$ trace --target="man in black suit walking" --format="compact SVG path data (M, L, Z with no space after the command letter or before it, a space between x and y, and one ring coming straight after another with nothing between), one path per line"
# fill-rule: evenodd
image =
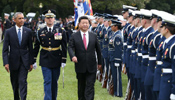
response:
M102 61L101 60L101 53L100 46L98 42L96 34L88 31L89 25L89 20L87 17L83 16L79 18L79 29L81 30L73 34L72 35L69 42L68 51L71 59L75 64L75 69L78 81L78 96L79 100L94 100L94 83L95 85L97 67L99 68L100 70ZM98 66L97 66L96 59L96 55L97 53L98 62Z
M7 72L10 72L10 78L13 90L14 96L14 100L20 100L21 97L21 100L26 100L27 94L27 79L28 71L31 71L33 67L33 55L32 36L32 31L29 29L23 26L24 22L24 17L23 13L19 12L16 12L14 16L16 24L16 25L7 30L6 31L5 37L3 45L3 63Z

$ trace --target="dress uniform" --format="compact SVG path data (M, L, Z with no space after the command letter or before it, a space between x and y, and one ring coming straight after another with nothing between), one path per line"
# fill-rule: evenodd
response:
M104 27L103 23L101 23L96 31L98 39L101 49L102 49L102 41L104 37L103 38L102 30ZM103 14L99 14L99 17L103 18L105 16Z
M150 23L146 23L149 24L146 26L148 27L142 26L146 28L143 33L144 34L143 37L141 49L142 56L141 67L141 83L142 81L141 86L142 84L145 88L145 99L147 100L151 100L151 97L152 93L148 92L151 88L148 83L149 82L145 81L145 76L147 71L148 63L149 56L148 53L148 43L150 43L150 39L151 39L152 32L154 32L154 29L150 26L152 25L148 26ZM146 20L149 21L151 20L152 14L149 10L141 9L142 17L142 21ZM146 25L144 24L142 23L142 25Z
M137 81L135 77L135 73L138 69L135 67L137 66L136 63L137 65L136 60L137 46L137 37L138 33L142 30L142 27L138 26L140 27L136 27L132 33L131 35L132 43L131 53L130 60L130 65L132 65L130 69L130 72L132 75L131 74L133 81L134 79L133 84L134 82L133 88L135 96L135 99L138 99L140 91L138 94L138 92ZM140 11L135 11L133 12L134 16L134 19L137 20L137 18L141 18L140 17ZM141 19L138 19L139 20Z
M159 100L175 100L175 74L174 76L175 72L175 51L174 53L175 49L175 30L174 32L175 28L174 29L175 25L175 16L173 15L171 15L171 16L167 14L162 16L163 20L161 28L161 32L166 38L166 39L163 46L163 53L160 64L161 62L162 71L160 85ZM170 33L165 33L165 29L166 31L168 28L169 32ZM172 30L169 28L173 28L173 31L169 31Z
M121 71L122 65L121 67L122 61L122 48L123 48L121 35L121 31L119 30L118 29L115 33L114 31L112 35L110 39L109 37L109 53L110 65L112 73L112 77L114 86L114 96L122 97L123 96L122 93L122 86L121 75ZM117 21L112 21L112 23L111 27L116 26L118 26L118 28L121 27L121 22Z
M11 27L11 23L9 19L8 18L10 15L6 13L4 13L5 19L3 23L3 31L2 39L3 41L3 37L5 36L5 31Z
M135 27L133 23L134 19L133 18L133 11L131 10L129 10L129 17L132 18L132 22L130 23L132 23L129 31L128 32L127 43L126 56L127 59L126 60L127 65L129 69L130 78L131 88L132 92L134 88L134 79L133 81L134 75L133 77L131 72L132 70L132 65L130 63L131 59L130 58L131 55L132 41L131 35L135 32Z
M37 35L37 39L34 46L34 58L36 63L36 58L39 51L41 45L40 58L40 63L39 65L41 66L44 80L44 94L45 92L44 100L56 100L57 96L57 82L59 78L60 72L60 66L64 67L66 62L67 52L67 40L65 30L62 28L57 27L53 25L52 26L52 27L47 26L43 28L38 30ZM53 19L55 16L55 11L53 10L48 10L43 13L47 19L44 20L50 20L51 17ZM47 21L46 22L47 24Z
M104 66L105 68L104 68L104 73L103 74L105 74L106 73L108 75L108 69L109 69L109 56L108 56L108 45L109 45L109 41L108 41L108 31L111 30L111 27L109 26L108 27L105 27L102 29L102 33L104 38L103 38L103 41L102 41L102 47L103 49L102 49L102 55L104 59L104 64L105 66ZM105 20L108 21L109 19L108 17L105 17ZM106 70L105 70L106 69Z
M161 65L160 64L162 55L164 54L162 53L163 47L162 49L164 41L166 38L164 36L160 35L158 37L158 35L154 38L153 42L157 43L158 41L158 48L156 44L155 47L156 45L156 64L154 73L154 77L153 82L154 80L153 85L153 92L155 92L156 96L156 100L158 99L160 86L161 72L162 72L161 69ZM161 11L161 13L159 10L159 14L158 12L157 17L158 15L157 20L158 23L162 23L162 17L161 16L168 13L164 12ZM159 30L160 32L160 29Z
M129 75L129 71L128 64L126 62L127 58L126 55L127 43L127 39L129 32L128 34L128 30L130 30L131 24L128 22L127 22L123 29L123 42L124 40L123 47L124 45L123 54L123 64L127 65L126 66L126 70L128 78L129 79L130 78ZM129 9L134 10L138 9L135 7L124 5L123 6L123 11L122 12L123 14L128 12Z
M156 68L154 68L156 64L156 46L158 46L158 41L160 37L159 38L160 34L157 30L153 32L148 34L146 38L146 41L145 42L148 46L148 54L149 58L147 67L146 69L147 69L145 76L144 83L147 88L145 88L146 94L146 98L150 100L155 100L156 96L152 89L153 88L153 84L154 70ZM151 21L155 21L156 18L157 20L157 15L155 14L159 11L155 10L151 10L152 15L151 19L153 20ZM157 39L155 42L154 40L155 36L156 38ZM145 52L147 49L145 50L144 48ZM157 25L157 22L156 23ZM154 27L155 29L155 26Z

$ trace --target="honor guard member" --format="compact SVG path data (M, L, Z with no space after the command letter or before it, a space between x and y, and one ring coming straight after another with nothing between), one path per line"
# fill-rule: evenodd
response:
M114 87L114 96L121 97L123 96L122 91L122 83L121 76L122 60L122 50L123 46L122 41L120 27L121 29L121 22L117 21L112 21L111 28L113 32L113 33L111 37L110 39L109 37L109 53L110 65L112 73L112 77L114 86L113 89Z
M102 51L102 44L103 36L102 38L103 34L102 36L102 30L104 26L103 22L104 22L103 14L98 14L99 20L98 19L99 25L97 28L96 32L97 36L100 46L100 47ZM102 62L103 60L102 65L102 69L100 69L100 74L97 75L99 76L98 79L101 83L102 79L102 77L104 66L104 60L102 56Z
M56 27L54 26L55 16L55 10L46 10L43 14L45 15L45 19L47 26L41 29L38 29L37 35L37 39L34 46L34 58L36 63L36 59L41 45L40 58L40 65L42 70L44 81L44 91L45 95L44 96L44 100L56 100L57 98L57 93L58 85L57 83L59 78L60 72L60 66L62 66L64 68L66 64L67 50L67 40L65 30L62 28Z
M145 91L145 99L147 100L151 100L152 93L148 92L149 90L150 92L151 88L147 81L145 81L145 77L147 70L149 57L148 52L148 44L149 44L151 40L150 41L151 37L153 31L154 33L154 29L151 26L151 21L152 15L151 11L145 9L141 9L142 15L142 22L141 20L142 25L145 29L143 33L144 34L143 37L141 49L142 56L141 67L141 78L142 86L144 83Z
M134 30L135 32L134 28L135 30L134 23L133 15L132 12L134 11L129 9L129 17L128 22L129 22L131 26L129 30L128 31L127 42L126 57L128 59L125 59L127 64L129 64L127 66L129 70L130 81L131 85L131 88L132 92L134 88L134 84L133 81L134 83L133 77L131 73L131 67L132 67L130 63L131 50L132 46L132 40L131 36L133 33Z
M158 29L157 25L158 27L157 23L158 25L157 20L157 13L160 11L156 10L152 9L154 10L149 10L152 12L152 16L151 25L154 29L155 31L151 33L149 33L151 34L147 36L150 36L146 38L150 38L150 40L152 41L148 42L148 52L149 58L147 70L145 77L145 83L147 83L151 89L150 88L147 92L151 93L150 94L149 96L151 100L156 100L156 95L152 88L153 88L154 71L156 64L156 48L157 48L159 44L158 44L160 37L160 33L156 30Z
M130 28L130 23L128 22L129 16L129 12L128 11L129 9L134 10L138 9L135 7L124 5L123 6L123 11L122 12L123 18L127 20L127 22L123 29L123 33L124 41L123 46L124 44L124 49L123 62L124 66L126 66L126 70L128 78L129 80L129 69L126 63L126 58L127 60L126 55L127 43L128 31Z
M98 39L101 49L102 49L102 41L103 39L102 30L104 26L103 22L104 24L104 17L103 19L104 15L103 14L99 14L99 24L100 24L97 30L96 31Z
M161 33L166 39L163 46L163 53L160 64L161 62L162 71L160 85L159 100L175 100L175 51L174 53L175 49L175 16L167 14L162 16L163 20L161 28Z
M140 91L140 83L138 86L137 84L141 82L137 82L137 77L140 77L136 75L137 70L138 72L137 65L137 61L136 61L138 49L137 51L137 37L140 32L142 29L142 27L140 21L140 16L141 12L139 11L133 11L134 15L134 26L136 27L131 35L132 41L131 56L130 55L131 62L130 60L130 65L132 65L131 69L131 73L133 77L134 83L133 81L134 85L134 92L135 96L134 94L136 100L138 100Z
M104 65L103 76L103 80L102 87L105 88L106 88L107 82L106 84L108 77L107 78L108 75L109 63L108 48L109 41L108 40L108 31L111 30L111 27L109 26L110 22L109 24L110 17L106 15L104 21L104 28L102 30L102 34L104 35L103 38L104 36L102 43L103 48L102 51L102 55L104 59Z
M99 21L99 16L98 18L99 13L95 13L93 16L95 17L95 20L97 24L97 26L94 30L95 34L96 33L99 26L100 25L98 19Z
M11 23L9 19L9 15L10 16L8 13L4 13L4 19L3 26L3 30L2 41L5 35L5 31L11 27Z
M125 59L126 61L126 55L127 43L127 39L128 35L127 30L129 29L130 25L130 24L131 23L127 22L123 29L123 37L124 41L123 45L124 47L123 52L124 50L123 54L124 52L123 59L123 63L125 67L126 65L126 70L128 78L129 80L129 69L128 68ZM124 19L128 20L129 18L129 13L128 10L130 9L135 10L138 8L134 7L125 5L123 5L123 9L122 14Z
M154 77L153 81L154 79L153 86L153 92L155 92L156 97L155 97L156 99L154 100L158 100L159 94L160 85L161 73L162 73L161 66L161 60L163 53L162 54L163 47L162 49L165 38L166 39L161 33L160 36L158 36L154 38L154 42L157 43L158 40L158 48L156 44L155 43L156 49L156 64L154 73ZM157 24L158 22L157 26L158 32L161 32L161 28L160 27L162 23L162 18L161 16L165 14L169 14L168 13L163 11L159 11L157 14L158 18L157 16Z

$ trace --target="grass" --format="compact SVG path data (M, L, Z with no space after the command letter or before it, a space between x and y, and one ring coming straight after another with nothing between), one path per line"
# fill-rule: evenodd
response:
M58 81L58 95L57 100L78 100L77 91L77 83L76 74L74 68L74 64L71 62L70 61L69 57L68 57L65 69L64 84L64 88L63 90L62 74L62 70ZM44 95L43 88L43 78L40 65L38 66L36 70L31 70L33 71L28 74L28 89L27 100L43 100L43 93ZM0 100L13 100L13 93L10 81L10 77L9 72L8 74L3 66L2 55L2 43L0 43L0 82ZM95 86L95 100L122 100L125 98L112 97L112 96L108 94L107 90L102 88L101 85L102 84L98 81L96 81ZM127 83L127 79L126 75L122 74L123 93L124 97L125 95L126 87ZM38 63L38 60L37 61Z

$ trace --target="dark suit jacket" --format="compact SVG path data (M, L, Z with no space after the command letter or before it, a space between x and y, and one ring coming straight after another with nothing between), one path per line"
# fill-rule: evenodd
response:
M89 43L86 51L85 49L82 38L80 31L77 32L73 34L72 35L69 42L68 50L70 57L71 61L72 59L72 57L76 56L78 61L78 63L75 63L75 71L78 73L85 73L87 71L90 73L96 73L97 69L96 57L95 52L97 52L98 61L98 65L99 63L101 66L102 61L101 52L100 46L97 39L97 35L96 34L92 32L88 32L89 34Z
M6 32L4 41L3 46L3 63L4 65L9 64L9 68L12 70L17 70L22 62L27 70L28 69L31 67L29 66L33 64L33 53L32 36L32 32L29 28L23 27L23 31L22 36L21 46L20 47L18 37L17 35L16 28L14 25L13 27L7 30Z

